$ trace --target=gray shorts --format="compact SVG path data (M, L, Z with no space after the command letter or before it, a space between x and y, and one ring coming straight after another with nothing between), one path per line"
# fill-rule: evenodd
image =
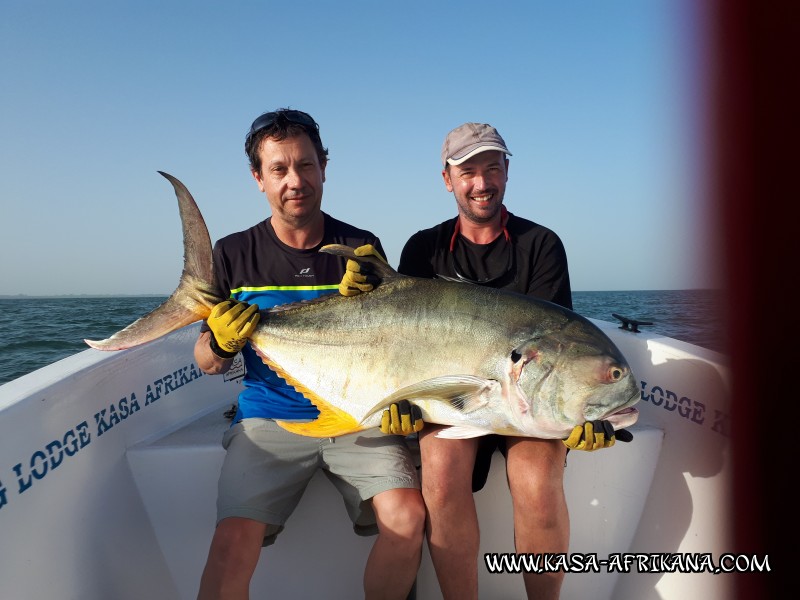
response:
M307 485L317 470L321 469L342 495L349 516L358 535L373 535L377 533L377 526L370 499L378 493L397 488L420 488L418 475L405 440L400 436L383 434L376 428L335 438L313 438L288 432L271 420L250 417L235 424L225 432L222 443L226 453L218 484L217 522L228 517L244 517L268 524L264 547L273 543L299 502Z

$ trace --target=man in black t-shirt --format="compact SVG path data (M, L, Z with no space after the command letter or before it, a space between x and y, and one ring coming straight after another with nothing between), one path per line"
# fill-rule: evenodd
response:
M442 150L443 178L447 190L455 195L458 217L413 235L403 248L398 272L421 277L445 276L531 295L572 308L571 293L566 253L560 238L546 227L510 214L503 205L510 153L495 127L479 123L467 123L448 133ZM477 567L479 531L473 496L473 471L477 490L484 485L493 451L500 445L504 452L514 511L515 546L518 553L566 553L569 546L569 517L562 483L567 449L560 440L491 436L468 439L443 439L435 436L441 425L427 424L419 434L423 493L428 513L428 536L430 552L444 598L478 598ZM527 593L530 598L558 598L564 573L524 574Z
M444 598L477 599L479 532L477 516L472 493L484 487L494 451L499 448L504 455L514 511L515 546L518 553L567 553L569 538L569 516L562 484L567 449L594 450L614 445L614 429L604 422L576 426L567 441L492 435L468 439L436 438L441 425L427 424L424 429L415 407L406 402L386 410L381 428L386 433L419 433L423 495L428 513L427 532L430 553ZM403 248L398 271L406 275L429 278L442 277L508 290L540 298L573 309L566 252L560 238L547 227L509 213L503 204L510 153L496 129L487 124L467 123L449 132L442 148L443 179L447 190L455 195L459 216L414 234ZM564 572L540 574L524 573L528 598L558 599ZM345 295L358 294L367 276L351 261L339 291Z
M416 468L404 440L372 430L320 440L284 430L275 421L306 421L318 418L318 408L263 363L248 342L259 320L259 310L337 292L344 270L340 257L318 252L323 245L334 243L382 249L377 236L332 218L320 210L327 157L315 121L306 112L283 109L261 115L254 121L244 144L253 177L270 204L272 216L246 230L222 238L214 245L213 262L218 297L230 299L215 306L202 328L194 349L198 366L208 375L227 372L240 351L247 367L233 423L222 438L226 453L218 484L217 523L200 585L199 600L249 597L249 585L263 546L273 543L299 501L315 471L324 470L341 493L357 534L378 534L364 572L364 597L406 599L412 590L421 558L425 513Z

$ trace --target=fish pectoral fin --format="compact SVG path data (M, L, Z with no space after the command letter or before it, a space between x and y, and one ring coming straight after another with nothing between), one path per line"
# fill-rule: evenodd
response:
M401 400L408 400L412 403L416 400L422 400L440 402L446 402L461 412L467 414L482 408L486 406L492 389L500 385L497 381L466 375L452 375L433 378L416 383L397 390L383 399L366 413L364 420L392 404Z
M465 439L478 437L495 433L493 431L477 428L465 426L452 426L440 430L434 435L437 437L447 439Z

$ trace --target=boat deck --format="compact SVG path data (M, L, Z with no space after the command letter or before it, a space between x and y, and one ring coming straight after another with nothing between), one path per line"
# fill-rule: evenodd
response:
M230 422L223 414L231 403L223 403L198 419L162 437L127 449L127 459L165 561L182 599L194 598L214 526L217 477L225 454L219 441ZM285 599L316 597L349 599L362 596L361 575L374 539L354 535L339 494L321 473L313 478L303 499L274 546L264 548L251 588L256 597L261 589ZM571 552L597 553L599 558L629 547L644 505L661 446L662 432L654 428L634 428L636 444L621 444L612 452L570 453L565 481L572 520L573 538ZM475 495L482 530L480 561L485 553L514 552L511 502L506 483L502 455L496 454L487 487ZM568 575L564 588L565 597L588 595L598 598L611 597L618 575L605 573ZM481 564L480 581L482 596L496 598L524 598L524 590L519 574L491 574ZM426 548L418 578L418 598L441 598Z

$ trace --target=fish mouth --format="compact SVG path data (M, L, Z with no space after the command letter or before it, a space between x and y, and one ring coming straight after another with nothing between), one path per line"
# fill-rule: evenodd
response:
M631 406L630 407L624 408L608 415L604 416L603 419L607 421L616 429L628 427L636 423L638 419L639 413L638 409Z

